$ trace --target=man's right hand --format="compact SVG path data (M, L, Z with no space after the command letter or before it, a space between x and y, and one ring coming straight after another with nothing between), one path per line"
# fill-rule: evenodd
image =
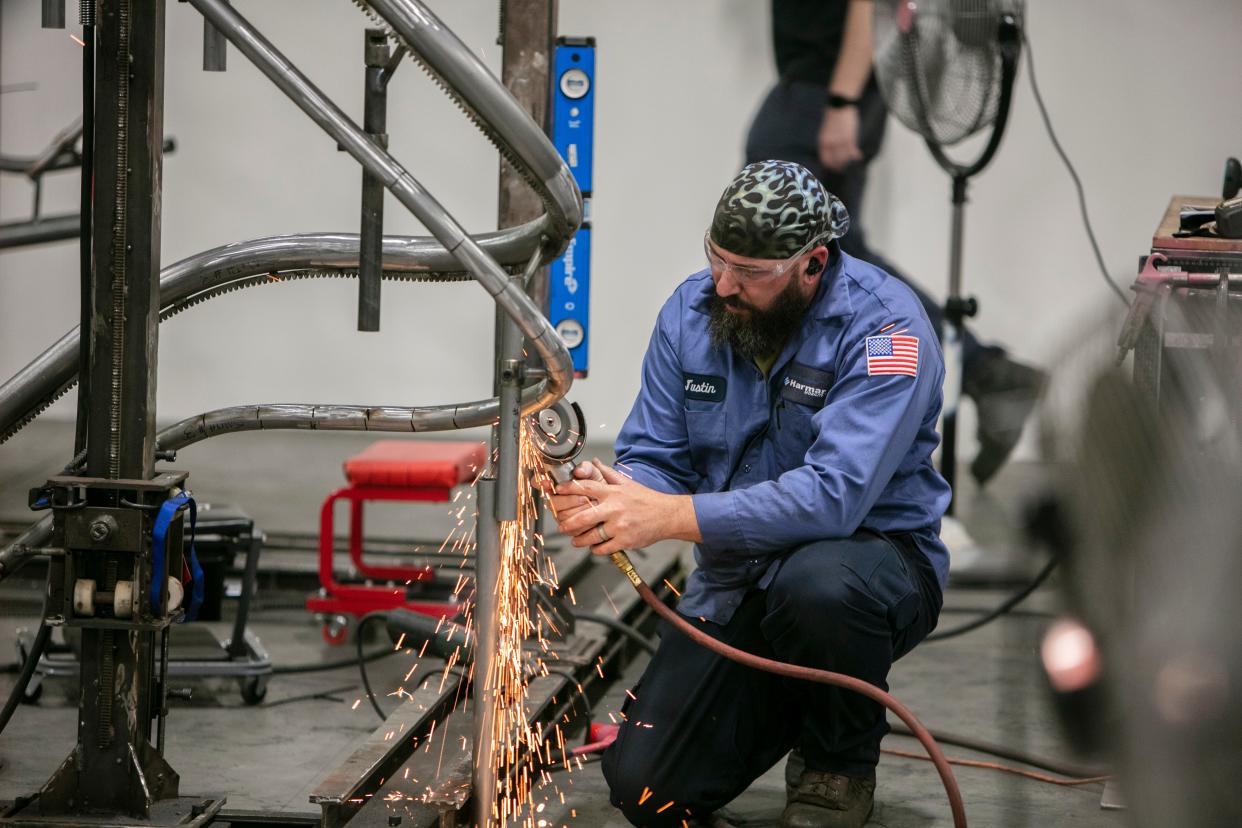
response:
M820 161L825 168L833 172L841 172L851 163L861 161L863 157L858 145L859 125L859 111L854 105L844 107L825 107L818 137L818 152Z
M594 505L592 500L584 495L570 494L557 494L550 492L545 492L547 503L558 523L584 509ZM604 476L598 467L592 462L584 462L576 466L573 473L574 479L579 480L592 480L601 483L605 482Z

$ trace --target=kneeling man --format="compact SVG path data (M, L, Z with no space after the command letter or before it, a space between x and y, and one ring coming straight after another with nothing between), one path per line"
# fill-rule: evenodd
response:
M786 662L850 674L884 688L890 665L924 638L937 624L949 556L937 533L951 490L932 464L944 369L936 336L913 291L881 269L844 254L837 243L850 221L841 203L803 166L771 160L747 166L724 191L704 239L707 267L681 283L661 310L643 361L641 391L616 441L617 468L585 464L552 500L562 530L601 556L671 538L695 542L697 563L677 610L710 635L741 649ZM783 826L862 826L870 815L881 739L887 730L882 707L855 694L820 684L793 682L731 662L666 629L602 764L614 803L635 826L679 825L725 805L791 750Z

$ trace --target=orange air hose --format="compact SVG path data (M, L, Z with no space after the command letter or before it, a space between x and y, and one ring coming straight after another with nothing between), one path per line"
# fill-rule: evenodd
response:
M610 554L611 560L627 577L643 599L655 612L696 643L745 666L795 679L810 681L837 686L860 694L888 708L904 722L923 745L941 778L951 809L955 828L967 828L967 822L963 800L951 767L931 733L907 707L890 694L863 680L839 673L785 663L748 653L717 640L694 626L659 599L636 571L624 551Z

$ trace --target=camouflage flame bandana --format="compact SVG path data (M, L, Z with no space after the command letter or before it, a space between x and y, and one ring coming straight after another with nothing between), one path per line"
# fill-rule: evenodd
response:
M845 235L849 226L849 215L841 201L826 190L818 179L805 167L791 162L769 160L751 164L742 169L723 193L716 207L710 230L710 238L716 245L736 255L764 259L789 258L815 239L825 243Z

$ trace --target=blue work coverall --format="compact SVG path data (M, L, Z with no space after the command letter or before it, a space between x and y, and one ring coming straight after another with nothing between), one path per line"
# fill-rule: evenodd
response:
M936 626L949 557L937 534L950 489L932 464L944 371L938 340L915 294L885 271L841 252L833 242L828 265L809 310L766 375L752 362L713 344L707 328L714 283L706 269L684 280L661 310L643 362L641 391L616 441L617 467L642 484L666 493L690 494L703 538L678 611L709 634L736 647L779 660L847 673L885 687L889 667ZM677 825L690 814L704 815L728 802L791 749L800 745L808 768L872 777L886 727L881 706L848 692L811 683L791 682L729 662L666 628L602 765L615 803L635 825Z

